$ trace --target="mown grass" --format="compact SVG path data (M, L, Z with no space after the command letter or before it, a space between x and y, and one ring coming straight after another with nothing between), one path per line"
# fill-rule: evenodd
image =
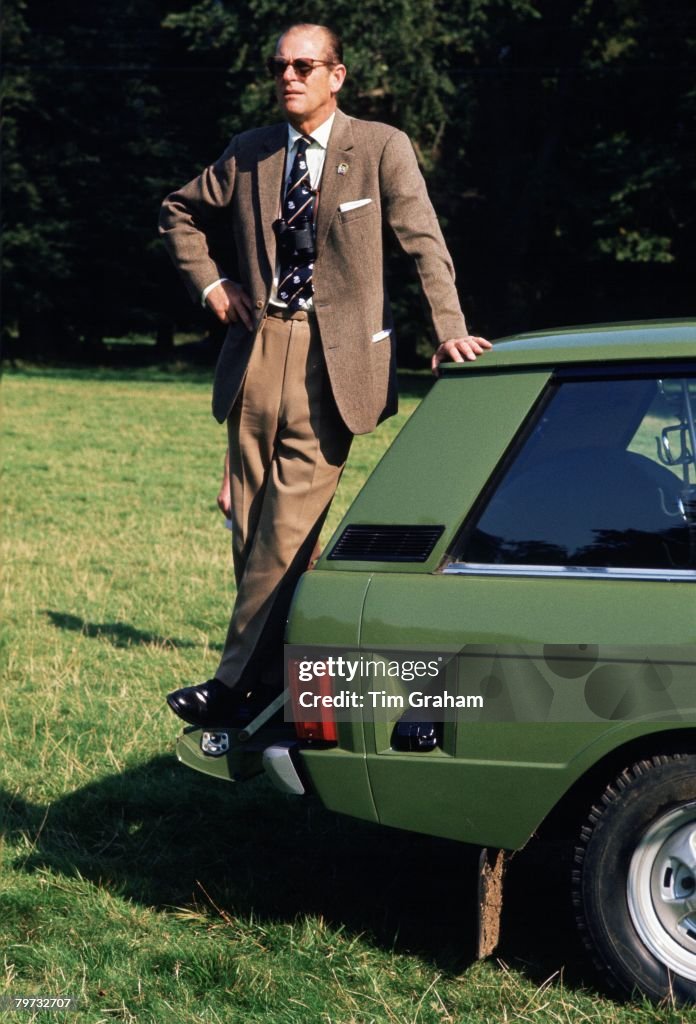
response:
M214 669L233 595L227 534L214 504L225 439L210 417L206 374L23 369L6 373L2 386L2 625L0 635L0 810L3 840L0 850L0 992L13 995L73 995L81 1001L77 1019L88 1022L243 1022L251 1024L457 1024L523 1021L675 1024L693 1018L685 1011L614 1001L598 994L570 932L568 910L555 902L558 888L530 854L513 871L501 961L473 962L475 858L458 845L386 830L329 814L313 799L284 798L261 779L237 787L203 778L178 765L172 753L178 725L162 700L171 687L204 678ZM407 382L400 417L357 441L327 527L328 533L424 389L423 380ZM39 1014L5 1012L0 1020L46 1019Z

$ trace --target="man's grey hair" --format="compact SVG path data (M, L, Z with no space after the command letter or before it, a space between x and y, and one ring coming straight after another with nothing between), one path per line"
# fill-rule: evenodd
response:
M336 64L343 64L343 46L341 38L337 32L329 26L311 23L297 23L289 26L283 31L279 37L276 45L276 49L285 35L294 30L319 30L324 34L326 41L326 51L327 59Z

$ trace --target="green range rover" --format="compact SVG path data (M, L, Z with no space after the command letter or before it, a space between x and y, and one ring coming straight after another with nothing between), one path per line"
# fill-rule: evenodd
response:
M361 490L315 568L300 581L287 625L286 725L264 715L243 733L186 729L177 746L181 761L211 775L240 780L264 770L286 793L314 792L332 810L392 826L480 845L480 950L487 954L495 946L506 854L521 848L551 820L576 841L571 886L579 925L595 960L618 987L656 999L696 1000L696 326L694 320L574 328L506 338L478 362L448 365Z

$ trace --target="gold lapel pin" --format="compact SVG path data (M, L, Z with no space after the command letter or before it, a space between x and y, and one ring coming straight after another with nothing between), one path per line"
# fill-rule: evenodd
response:
M337 170L338 175L345 175L349 169L349 165L343 162L338 165Z

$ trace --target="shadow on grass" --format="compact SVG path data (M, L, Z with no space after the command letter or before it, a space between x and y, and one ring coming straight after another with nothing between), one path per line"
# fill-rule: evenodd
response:
M539 986L555 975L561 975L565 984L571 987L587 986L594 988L601 984L582 945L575 922L570 891L573 846L569 841L532 839L524 849L514 855L509 862L505 885L505 898L501 926L501 943L495 955L511 967L519 971Z
M44 609L44 612L54 626L58 628L79 633L92 638L103 638L107 640L115 647L124 648L136 645L153 645L174 648L193 648L199 646L194 642L171 638L140 630L127 623L120 622L102 623L91 623L75 615Z
M45 808L0 791L0 830L15 849L29 849L15 858L13 868L31 873L39 868L86 879L118 895L157 909L188 907L234 918L289 922L310 914L357 933L368 932L382 948L419 954L447 973L461 972L475 957L477 848L358 821L329 812L313 797L293 798L278 793L264 777L237 785L203 777L179 765L173 756L163 756L70 793ZM535 843L514 857L508 874L501 946L496 955L539 985L559 971L570 986L594 982L577 940L569 900L558 899L568 875L567 853Z
M383 948L417 952L447 971L460 970L473 960L476 919L476 849L455 843L397 831L335 815L325 810L314 797L294 798L281 795L262 777L239 785L203 778L167 756L96 782L59 799L46 808L0 791L0 824L7 840L5 856L16 870L31 872L44 867L67 876L80 876L119 895L159 909L188 906L243 919L289 921L311 914L356 933L369 932ZM24 850L11 860L11 848Z

